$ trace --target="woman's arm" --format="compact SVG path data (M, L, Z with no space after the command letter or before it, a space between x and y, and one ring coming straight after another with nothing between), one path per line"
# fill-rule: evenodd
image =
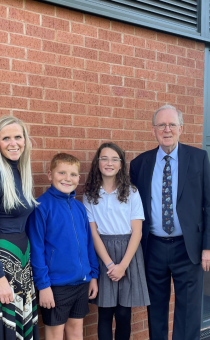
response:
M103 262L104 262L105 266L109 265L112 261L112 260L107 252L107 251L99 235L97 230L97 226L95 222L90 222L91 232L92 230L92 235L94 246L96 252ZM114 266L114 264L113 264L109 266L109 268L113 268Z
M129 265L139 245L142 235L142 220L138 219L136 220L131 220L131 226L132 232L130 240L125 254L123 258L120 263L115 265L114 268L110 268L107 274L108 274L109 278L113 280L114 281L118 281L125 275L125 271Z

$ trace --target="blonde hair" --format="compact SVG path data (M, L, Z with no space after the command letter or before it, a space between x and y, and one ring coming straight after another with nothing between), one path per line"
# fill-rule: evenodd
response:
M72 165L75 164L78 168L78 173L80 170L80 163L79 159L74 156L70 154L64 153L58 153L60 154L56 154L51 161L50 166L50 171L51 171L57 167L59 163L68 163Z
M12 116L4 116L0 118L0 132L5 126L13 124L17 124L21 127L23 131L23 135L25 139L25 146L24 150L19 159L18 166L20 173L22 185L23 194L29 206L38 205L33 195L32 188L33 190L33 183L31 171L30 153L31 149L31 143L25 126L23 122L17 118ZM15 183L13 173L11 167L7 161L4 155L0 151L0 170L1 184L3 195L3 206L6 213L20 205L25 206L18 197L15 190Z

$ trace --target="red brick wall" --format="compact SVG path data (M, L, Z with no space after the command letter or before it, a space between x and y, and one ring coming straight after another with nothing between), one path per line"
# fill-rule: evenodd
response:
M151 132L151 118L154 110L166 103L174 105L184 112L185 126L181 141L200 147L202 143L204 44L170 35L85 14L29 0L0 0L0 115L7 114L15 115L27 122L29 133L35 140L32 161L37 196L42 194L48 184L46 173L50 159L56 152L65 151L75 154L82 162L82 173L81 184L83 184L96 148L105 140L115 141L126 150L127 160L131 160L141 152L153 148L156 144ZM148 340L146 308L134 308L132 316L132 340ZM97 309L91 306L91 312L85 320L85 339L96 340ZM43 340L43 328L40 328L41 337Z

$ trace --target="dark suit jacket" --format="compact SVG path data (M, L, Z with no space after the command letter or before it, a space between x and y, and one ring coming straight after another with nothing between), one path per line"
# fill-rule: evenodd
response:
M178 182L177 203L176 208L179 220L181 226L186 247L189 257L194 264L201 262L201 254L203 249L210 249L210 167L207 152L200 149L179 143L178 148ZM143 203L145 218L143 225L142 247L145 256L147 242L151 221L151 186L152 176L156 160L156 156L158 148L151 150L143 153L131 161L130 170L131 181L138 189Z

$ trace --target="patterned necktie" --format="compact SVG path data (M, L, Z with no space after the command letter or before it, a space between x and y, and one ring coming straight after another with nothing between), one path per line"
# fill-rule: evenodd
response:
M166 162L163 172L163 176L162 197L162 223L163 229L166 233L170 235L174 230L173 206L172 197L172 178L171 173L170 156L165 156L164 158Z

